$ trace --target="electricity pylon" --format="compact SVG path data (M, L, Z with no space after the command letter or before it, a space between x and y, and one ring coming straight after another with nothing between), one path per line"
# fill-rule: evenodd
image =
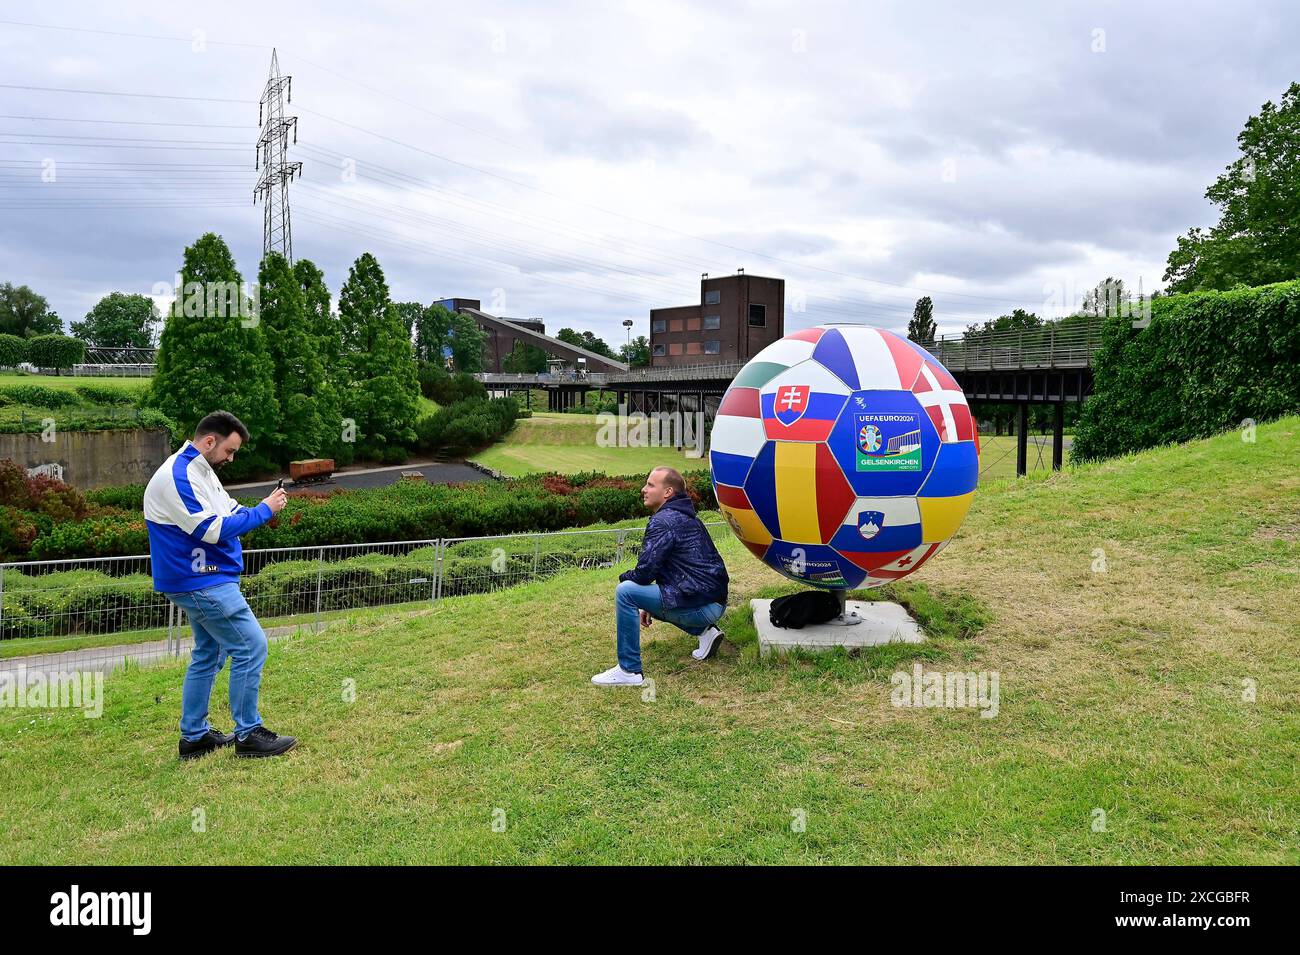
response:
M296 145L297 116L284 116L285 98L291 103L291 76L281 76L276 52L273 48L270 73L259 103L259 123L261 130L256 149L256 168L261 170L254 191L254 201L261 199L264 204L263 256L272 251L279 251L291 264L293 260L288 185L296 175L301 176L302 163L287 161L290 132Z

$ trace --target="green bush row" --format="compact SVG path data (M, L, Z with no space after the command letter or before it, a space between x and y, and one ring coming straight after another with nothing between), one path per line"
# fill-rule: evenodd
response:
M11 570L5 572L0 638L112 633L163 627L167 621L167 601L153 591L149 576L136 574L117 577L86 570L30 576ZM430 600L433 595L436 547L416 548L404 555L370 554L329 562L322 569L313 559L276 562L241 580L241 589L257 616L267 619L314 611L316 588L320 586L322 612ZM499 590L575 568L599 568L632 563L643 539L644 518L600 526L599 530L625 529L621 551L617 534L604 532L545 537L526 536L466 541L449 545L444 555L441 596L448 597ZM701 513L703 520L719 520L717 513Z
M464 484L438 485L403 480L384 488L341 492L330 496L295 496L276 519L244 536L242 543L247 549L465 537L553 530L646 517L640 493L643 477L611 478L595 472L575 475L535 475L503 482L487 481ZM148 553L148 538L140 509L144 489L139 486L90 492L87 502L118 511L41 527L26 551L8 550L8 559L65 559L96 556L122 556ZM717 508L708 471L685 474L689 490L701 509ZM6 527L12 516L0 511L0 542L6 541ZM22 539L21 527L9 527L9 538ZM244 498L240 502L255 506L257 498Z
M416 424L417 446L424 451L446 450L454 452L465 452L483 447L498 440L512 429L520 411L514 398L504 397L495 399L467 398L440 408L435 412L420 419Z
M1093 460L1211 435L1249 419L1260 421L1300 412L1300 281L1258 287L1167 296L1152 300L1150 323L1135 328L1133 316L1109 319L1103 327L1101 347L1094 357L1095 392L1084 404L1076 430L1071 458L1075 460Z
M24 362L29 362L37 367L67 369L84 360L85 343L73 337L56 334L26 338L5 334L0 336L0 367L14 367Z

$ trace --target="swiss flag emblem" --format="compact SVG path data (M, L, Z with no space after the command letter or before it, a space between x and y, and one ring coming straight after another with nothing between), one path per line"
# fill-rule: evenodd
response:
M799 420L809 408L810 386L806 385L790 385L780 387L776 393L774 401L775 418L783 425L788 426Z

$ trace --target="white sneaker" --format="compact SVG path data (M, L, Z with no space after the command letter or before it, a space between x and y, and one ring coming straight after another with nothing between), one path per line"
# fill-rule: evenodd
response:
M617 665L590 678L593 684L603 686L639 686L643 684L644 680L643 674L627 672Z
M699 636L699 648L691 653L694 659L701 660L708 659L715 655L724 637L724 633L715 626L711 626Z

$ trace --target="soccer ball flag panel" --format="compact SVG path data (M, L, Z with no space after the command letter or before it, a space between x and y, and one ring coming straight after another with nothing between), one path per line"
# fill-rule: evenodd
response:
M900 335L862 325L826 325L799 331L765 348L746 365L723 397L711 433L710 464L719 505L731 529L752 553L783 574L801 582L834 589L875 587L909 575L944 548L970 508L978 476L979 445L975 422L959 385L931 354Z

